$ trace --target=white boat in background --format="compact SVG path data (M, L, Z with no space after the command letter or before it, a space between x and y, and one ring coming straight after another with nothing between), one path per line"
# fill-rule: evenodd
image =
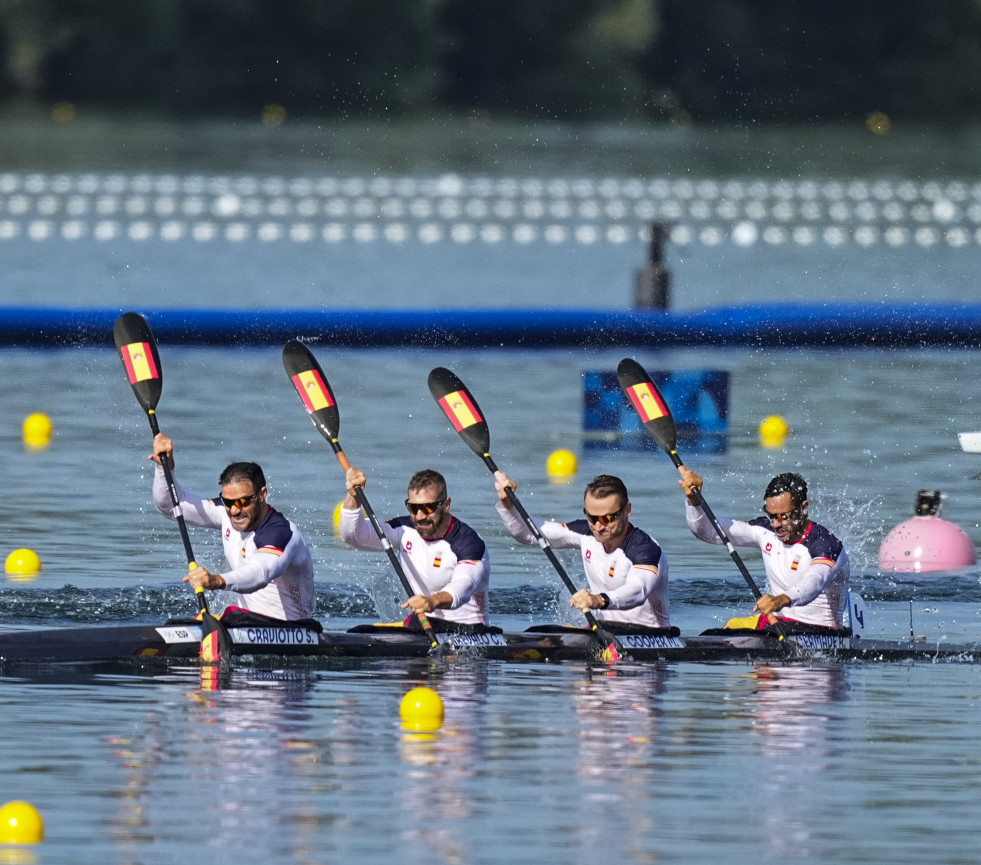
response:
M962 450L966 452L977 453L981 453L981 431L977 432L966 432L958 433L958 437Z

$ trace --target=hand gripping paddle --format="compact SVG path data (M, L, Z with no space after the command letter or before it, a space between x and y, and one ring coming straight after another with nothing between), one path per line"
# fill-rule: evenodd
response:
M290 339L283 348L283 363L287 373L314 425L331 446L342 468L346 471L351 466L338 441L339 425L339 412L332 390L317 361L307 347L297 339ZM355 497L374 529L405 591L409 597L415 594L405 574L398 557L365 495L363 488L356 487ZM417 618L434 651L439 647L439 642L425 613L417 613Z
M438 367L431 371L428 378L428 384L431 394L466 444L481 458L492 473L498 470L490 454L490 439L489 428L473 396L461 380L447 368ZM508 487L505 491L512 504L556 570L569 592L575 594L577 589L546 539L518 499L514 490ZM599 645L599 658L608 661L619 661L624 654L624 649L615 636L601 627L594 615L588 610L583 613L592 631L592 635Z
M146 413L154 436L160 432L156 415L156 407L162 391L162 370L158 349L148 324L139 314L131 312L120 316L114 324L114 340L136 398ZM199 654L202 661L209 664L226 663L231 653L231 641L223 624L209 611L203 587L195 587L203 638L201 644ZM193 570L197 567L168 459L163 457L161 461L185 551L189 570Z
M684 465L677 451L677 435L675 422L665 399L651 378L641 365L632 359L624 358L618 366L617 375L621 387L637 412L651 437L666 453L680 472ZM726 546L730 555L757 601L763 594L736 550L730 538L706 502L699 489L694 489L693 493L699 505ZM786 635L778 620L771 625L783 641Z

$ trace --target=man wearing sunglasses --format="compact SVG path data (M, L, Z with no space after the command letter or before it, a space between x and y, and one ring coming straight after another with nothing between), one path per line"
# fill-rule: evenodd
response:
M626 487L619 477L600 474L585 487L583 518L564 523L534 520L544 538L555 548L579 548L589 588L579 590L570 598L570 605L581 611L594 610L596 617L605 623L621 623L634 627L665 628L670 626L668 595L668 558L654 539L630 523L631 507ZM498 511L511 536L523 544L536 545L538 541L513 506L505 488L517 491L517 484L502 471L495 472L495 486L499 496Z
M825 527L809 520L807 483L800 474L788 472L772 478L764 493L763 514L749 521L719 518L719 522L735 546L760 547L771 593L761 596L752 612L761 614L755 627L760 628L779 620L836 629L842 628L847 599L850 562L842 542ZM687 497L686 521L694 535L704 541L717 544L725 543L699 505L693 491L702 489L703 479L686 467L681 467L681 486ZM733 620L742 626L745 620Z
M384 535L393 548L397 549L403 570L415 593L401 606L413 614L406 621L413 626L419 613L428 616L435 631L480 630L488 625L489 556L485 543L475 531L450 513L451 502L444 477L436 470L426 469L414 474L409 482L405 503L410 515L396 517L381 523ZM340 533L343 540L355 549L379 551L384 549L380 538L361 509L354 491L365 486L366 478L361 470L351 466L345 474L347 494L341 508Z
M186 491L175 481L180 507L187 524L221 531L225 554L230 567L227 572L213 573L199 566L184 577L185 582L211 590L225 590L235 593L233 605L282 620L295 620L311 617L315 599L312 556L302 535L293 523L267 503L267 486L261 467L253 462L235 462L226 467L219 478L220 495L211 499ZM159 433L154 439L154 452L150 457L157 465L153 481L153 502L158 511L169 518L176 518L161 460L167 459L173 468L173 443L169 437Z

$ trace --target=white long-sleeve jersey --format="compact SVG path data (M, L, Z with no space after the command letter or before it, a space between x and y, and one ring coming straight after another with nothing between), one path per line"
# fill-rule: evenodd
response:
M189 525L220 530L226 557L231 570L220 573L237 606L280 619L293 620L310 617L314 610L315 594L312 556L303 537L295 525L283 515L270 506L264 519L254 531L240 532L233 528L226 510L219 500L208 499L185 490L174 480L185 521ZM168 518L176 519L164 472L159 466L154 473L153 499L156 509Z
M466 624L488 624L488 593L490 569L489 554L484 542L470 526L451 516L451 524L444 536L431 540L424 539L414 527L409 516L401 516L380 523L387 540L398 552L403 570L414 592L421 595L430 595L441 591L449 593L453 599L451 607L434 610L428 617ZM382 544L371 523L361 510L341 508L340 536L350 546L363 550L383 550Z
M786 594L791 600L791 606L777 614L798 621L827 627L842 628L847 599L850 562L842 542L826 528L816 523L811 523L802 539L794 544L784 544L772 529L768 518L762 516L749 521L718 519L734 546L757 547L761 550L771 595ZM696 537L710 543L720 544L724 543L701 508L688 503L686 509L688 526Z
M622 545L609 554L593 535L585 518L564 524L552 521L542 521L532 518L541 533L553 548L579 548L590 591L595 594L606 593L610 599L609 607L592 611L598 619L608 622L620 622L652 627L670 627L668 592L668 558L656 541L643 531L630 524ZM497 509L509 533L522 544L536 545L538 541L517 512L499 503Z

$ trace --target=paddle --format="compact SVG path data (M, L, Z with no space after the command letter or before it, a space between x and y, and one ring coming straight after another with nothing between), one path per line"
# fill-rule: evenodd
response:
M130 383L138 401L146 413L154 436L160 432L156 415L156 407L162 391L162 370L158 349L148 324L139 314L130 312L120 315L114 326L114 338ZM231 641L223 624L209 611L203 587L194 588L199 603L199 615L203 636L199 653L201 660L209 664L224 662L231 653ZM161 463L168 487L175 517L179 527L190 571L197 567L168 459L161 457Z
M618 366L617 375L622 389L634 407L651 437L667 454L680 472L685 467L676 449L677 437L675 422L665 399L644 368L634 360L625 357ZM726 546L730 555L757 601L763 595L752 576L736 550L730 538L706 502L699 489L693 489L692 493L703 511ZM786 635L779 622L774 622L772 626L782 641Z
M492 474L498 470L490 454L490 439L489 428L473 396L461 380L449 369L438 367L431 371L428 378L428 384L431 394L466 444L480 457ZM514 490L506 486L505 492L513 506L551 562L570 593L575 594L577 589L546 539L518 499ZM587 610L584 614L594 637L601 646L600 656L601 660L616 661L624 655L623 647L614 635L602 628L593 614Z
M339 413L333 393L323 372L313 355L305 345L296 339L290 339L283 348L283 363L287 373L311 419L317 429L330 444L342 468L346 471L351 466L338 441L339 427ZM362 487L355 487L355 497L374 529L406 593L410 597L415 594L405 574L398 557L368 501ZM433 649L439 648L439 642L426 615L417 612L417 618Z

